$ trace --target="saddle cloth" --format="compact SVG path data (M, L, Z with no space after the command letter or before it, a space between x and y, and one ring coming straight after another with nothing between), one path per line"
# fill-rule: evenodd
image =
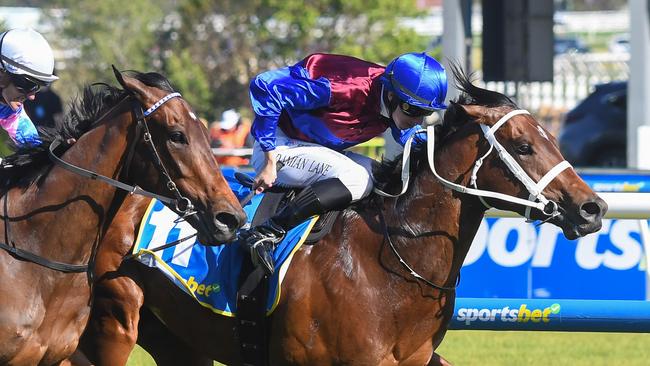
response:
M200 244L194 237L175 246L159 251L152 250L165 244L196 233L194 228L157 200L152 200L143 218L133 250L134 258L148 266L158 268L175 284L198 301L202 305L221 315L234 317L236 313L238 282L243 260L251 255L242 250L237 243L209 247ZM266 306L267 316L275 309L280 298L281 285L293 255L303 244L318 217L313 217L288 232L286 237L275 250L273 255L276 265L275 271L269 282L269 293ZM242 185L233 177L232 172L224 171L224 175L235 195L240 199L251 191ZM257 194L244 208L250 224L264 194Z

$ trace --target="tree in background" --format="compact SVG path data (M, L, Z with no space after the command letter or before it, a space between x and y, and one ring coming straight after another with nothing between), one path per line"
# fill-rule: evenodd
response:
M415 9L415 1L373 0L328 0L314 1L292 0L223 0L218 2L207 0L186 0L179 3L180 26L177 30L178 41L171 48L179 47L190 50L191 54L202 66L215 93L212 106L218 110L246 106L245 110L249 110L248 85L253 76L263 71L295 63L312 52L331 52L347 54L384 64L401 53L416 50L424 50L428 42L427 38L417 36L413 30L400 27L398 17L415 17L423 14Z
M415 0L402 1L386 0L219 0L121 0L105 1L83 0L52 0L47 6L64 10L63 16L51 18L61 36L54 46L67 51L67 56L60 74L62 81L59 90L65 95L74 95L83 84L99 81L112 81L111 63L119 68L162 72L202 116L213 119L223 110L231 108L249 111L248 84L252 77L260 72L294 63L313 52L332 52L346 54L385 64L401 53L426 49L429 40L400 25L399 19L424 15L416 10Z
M155 70L155 59L151 54L158 41L158 25L163 16L165 10L169 11L169 7L165 8L164 1L148 0L123 0L101 1L53 0L47 4L53 11L45 13L54 26L58 35L50 41L56 49L63 50L65 57L63 64L57 65L58 73L61 78L57 89L65 96L74 96L79 92L82 85L97 82L113 82L114 77L111 71L111 64L121 70L128 69L143 71Z

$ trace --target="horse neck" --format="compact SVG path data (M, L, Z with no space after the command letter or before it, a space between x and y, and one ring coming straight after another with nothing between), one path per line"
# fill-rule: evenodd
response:
M13 189L9 197L9 217L21 217L21 219L11 223L11 240L33 248L35 252L45 255L61 261L87 260L90 254L91 244L101 236L102 226L112 219L118 203L113 201L116 197L116 189L106 183L73 173L59 166L54 166L40 184L34 184L25 191ZM121 108L110 114L108 119L80 137L76 143L62 155L62 159L72 164L99 174L115 178L119 177L129 140L129 130L133 123L129 111Z
M453 286L469 248L481 222L485 209L476 198L456 192L444 186L432 173L426 163L414 180L410 189L404 197L393 203L393 214L387 220L389 227L402 230L404 235L394 235L393 240L400 249L400 254L413 269L425 278L439 285ZM436 169L441 176L450 181L466 186L468 185L473 165L478 153L475 141L470 138L451 142L436 151L435 162Z

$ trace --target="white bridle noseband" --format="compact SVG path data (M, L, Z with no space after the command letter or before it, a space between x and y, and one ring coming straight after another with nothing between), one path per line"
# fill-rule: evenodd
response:
M435 139L434 126L428 126L426 130L427 136L427 149L429 165L433 174L442 184L451 189L462 193L477 196L487 208L491 207L485 202L484 198L492 198L526 206L525 217L530 221L531 208L535 208L551 218L560 214L558 204L546 198L542 193L545 187L564 170L571 167L570 163L563 161L557 164L542 177L539 182L535 182L521 167L516 161L496 139L495 132L513 117L522 114L530 114L525 110L513 110L502 117L491 128L481 123L480 126L486 139L490 145L489 151L476 161L471 176L470 183L474 188L467 187L454 183L443 178L437 173L434 163ZM529 199L525 199L497 192L478 189L476 182L478 171L482 165L485 158L491 153L493 149L497 151L501 159L512 173L529 191ZM403 186L400 194L394 195L375 189L377 194L387 197L398 197L407 191L410 174L410 156L413 140L416 134L425 131L421 130L411 136L405 145L402 166L402 178Z

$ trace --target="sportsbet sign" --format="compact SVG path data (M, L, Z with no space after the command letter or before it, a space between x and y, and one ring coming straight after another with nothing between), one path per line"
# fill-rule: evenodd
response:
M469 326L473 322L515 322L524 323L528 322L535 323L549 323L551 314L560 314L561 305L557 303L551 304L550 306L542 308L532 308L524 302L517 307L511 309L508 305L500 308L470 308L462 307L458 309L455 320L463 323Z
M646 298L645 262L638 221L630 220L604 220L602 231L574 241L566 240L559 228L547 223L539 227L525 223L523 219L510 218L490 219L483 220L465 261L458 293L459 297L543 298L586 299L636 299L641 300Z

